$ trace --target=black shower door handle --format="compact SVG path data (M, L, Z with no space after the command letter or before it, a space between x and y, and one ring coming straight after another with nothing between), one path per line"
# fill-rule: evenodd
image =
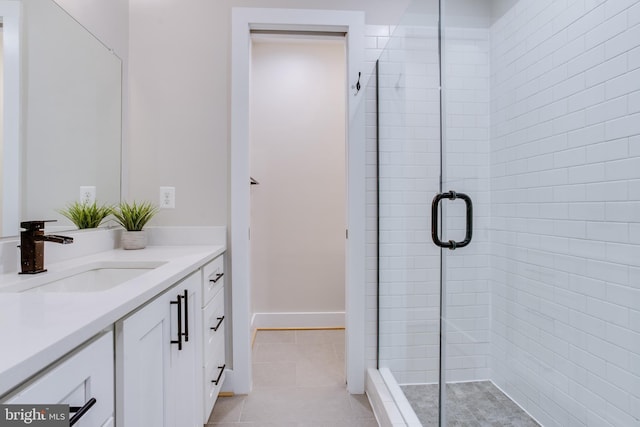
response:
M472 232L473 226L472 222L473 214L473 207L471 199L469 196L463 193L457 193L454 191L449 191L449 192L437 194L434 198L432 204L432 240L437 246L453 250L467 246L472 241ZM451 240L447 242L442 242L438 235L438 207L442 199L454 200L458 198L464 200L466 207L466 232L464 241L458 242Z

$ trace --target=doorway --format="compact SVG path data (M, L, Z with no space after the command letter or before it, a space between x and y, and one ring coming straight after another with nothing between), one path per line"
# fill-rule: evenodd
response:
M345 293L346 162L346 76L345 39L343 33L312 33L260 31L252 32L251 63L250 124L251 204L251 259L252 329L344 327Z
M364 12L346 11L251 8L234 8L232 14L232 76L231 99L231 216L230 236L231 274L233 282L232 308L233 336L233 356L231 362L233 368L227 378L228 389L238 394L245 394L251 391L252 374L251 357L251 293L249 228L250 224L249 106L250 52L250 31L258 29L274 30L319 31L341 32L345 34L347 49L347 87L355 86L364 65ZM348 119L347 142L347 198L346 219L349 235L346 241L345 287L346 365L347 388L350 393L364 394L365 372L365 252L365 219L366 214L365 191L365 116L363 93L348 96L346 109Z

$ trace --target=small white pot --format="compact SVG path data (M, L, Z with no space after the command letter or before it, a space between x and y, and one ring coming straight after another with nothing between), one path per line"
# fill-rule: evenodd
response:
M123 230L121 237L121 244L124 250L131 250L144 249L147 244L147 236L145 230L137 231L129 231Z

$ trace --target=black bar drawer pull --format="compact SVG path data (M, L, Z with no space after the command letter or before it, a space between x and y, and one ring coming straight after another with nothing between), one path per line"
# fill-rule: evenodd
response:
M211 380L214 385L218 385L218 384L225 369L226 365L227 364L223 364L223 365L218 367L218 368L220 371L216 379L215 380Z
M96 402L96 398L91 398L81 407L71 406L69 409L71 413L75 413L70 419L70 426L72 426L78 422L89 410Z
M432 204L432 240L437 246L453 250L467 246L472 241L472 232L473 226L472 222L473 214L473 207L471 199L469 196L463 193L457 193L454 191L449 191L449 192L438 194L434 197ZM454 200L457 198L464 200L466 207L466 233L464 241L458 242L451 240L447 242L442 242L438 235L438 207L441 200L444 199Z
M170 301L170 304L177 304L177 334L178 340L171 340L171 344L178 344L178 350L182 350L182 335L183 337L182 328L182 295L178 295L176 301Z
M217 283L224 275L224 273L217 273L215 278L211 279L208 280L213 283Z
M214 327L210 327L211 330L215 331L219 330L218 329L221 325L224 319L224 316L217 318L218 322L216 326Z
M188 305L188 292L185 288L184 293L184 297L183 295L185 311L184 316L185 330L184 334L185 340L183 341L188 342L189 340L189 324L188 320L189 316Z

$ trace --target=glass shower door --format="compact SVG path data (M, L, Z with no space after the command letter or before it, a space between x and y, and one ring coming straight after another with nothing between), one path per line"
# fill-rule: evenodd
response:
M504 317L496 309L496 287L491 268L497 265L489 237L502 239L503 235L492 228L492 220L518 210L509 226L517 229L524 224L517 217L533 217L536 212L534 205L517 205L532 195L527 189L516 190L523 183L510 176L510 168L522 165L504 163L498 168L490 168L498 150L490 145L490 125L489 114L506 101L491 99L490 85L497 76L505 79L511 69L500 70L490 69L490 28L487 24L487 14L471 11L461 1L443 1L440 17L441 30L442 120L442 191L449 195L441 202L442 240L467 241L472 234L472 241L464 247L458 244L442 249L441 342L441 394L440 426L462 425L467 426L502 425L539 426L527 413L496 385L494 374L496 365L503 365L505 347L496 333L495 319ZM518 111L504 111L492 117L516 116ZM533 275L544 274L531 264L528 271ZM494 191L505 185L513 190L498 193ZM491 178L502 171L505 176L498 180ZM524 254L515 252L514 256L519 260ZM533 330L531 325L520 325L527 330ZM531 170L537 165L532 163L525 166ZM511 292L507 286L498 293ZM530 298L525 294L520 294L517 299ZM511 91L507 96L510 100L516 94ZM525 382L517 387L530 387ZM470 199L474 210L469 212ZM493 128L492 132L505 130Z
M439 408L438 387L440 364L440 305L441 261L440 249L431 242L431 204L433 196L440 192L440 76L438 30L438 0L415 0L409 7L400 24L396 27L378 61L378 183L379 233L378 237L379 307L379 368L384 378L398 390L400 403L422 408L426 419L437 423L424 425L437 425Z
M502 402L502 396L495 394L490 382L491 298L489 279L489 261L490 257L489 234L489 51L488 30L468 21L472 18L458 19L452 10L456 2L445 2L441 11L442 119L442 183L443 199L440 203L441 237L446 247L442 248L441 343L441 384L446 384L441 389L441 425L491 425L497 412L491 405Z

